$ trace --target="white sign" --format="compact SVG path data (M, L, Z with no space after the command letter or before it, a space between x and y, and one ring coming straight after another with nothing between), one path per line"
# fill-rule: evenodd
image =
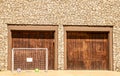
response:
M31 58L26 58L26 62L33 62L33 59Z

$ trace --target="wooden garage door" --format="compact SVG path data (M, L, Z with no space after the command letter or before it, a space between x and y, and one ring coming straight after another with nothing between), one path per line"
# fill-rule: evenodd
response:
M108 56L109 52L108 54L109 49L107 48L109 48L108 45L108 33L106 32L82 32L70 31L72 32L67 32L67 69L78 70L76 69L85 70L105 70L109 68L109 63L108 59L109 61L108 57L110 56Z
M48 59L49 57L48 64L49 62L48 66L49 71L50 70L54 69L54 57L55 59L54 54L54 31L12 31L12 48L48 48ZM14 56L14 69L20 68L26 70L32 70L36 68L38 68L42 70L45 69L45 51L41 51L29 50L16 50ZM33 58L33 62L26 62L26 58Z

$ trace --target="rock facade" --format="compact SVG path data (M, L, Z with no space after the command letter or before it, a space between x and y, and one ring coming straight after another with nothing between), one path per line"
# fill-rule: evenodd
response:
M85 25L93 26L91 25L98 26L113 26L113 60L114 70L120 71L120 0L0 0L0 70L7 70L7 64L8 46L8 30L7 28L8 24L38 24L43 25L41 24L48 25L46 24L53 25L58 25L58 69L64 69L64 29L63 25L77 25L81 26L82 25L87 26Z

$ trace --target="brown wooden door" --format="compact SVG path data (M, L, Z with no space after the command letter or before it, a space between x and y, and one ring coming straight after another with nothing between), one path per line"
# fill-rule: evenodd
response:
M76 69L83 70L105 70L109 68L108 65L109 67L108 50L109 52L108 45L108 33L106 32L82 32L70 31L72 32L67 32L67 69L78 70Z
M12 48L48 48L48 69L50 70L54 69L54 49L55 51L54 42L54 31L12 31ZM42 51L38 50L15 50L14 59L14 69L20 68L24 70L34 70L36 68L40 68L38 69L44 70L45 68L45 50ZM33 61L31 62L26 62L26 58L33 58Z

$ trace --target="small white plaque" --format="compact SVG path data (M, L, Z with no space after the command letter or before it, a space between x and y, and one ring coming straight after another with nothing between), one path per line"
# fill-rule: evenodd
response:
M26 62L33 62L33 59L31 58L26 58Z

